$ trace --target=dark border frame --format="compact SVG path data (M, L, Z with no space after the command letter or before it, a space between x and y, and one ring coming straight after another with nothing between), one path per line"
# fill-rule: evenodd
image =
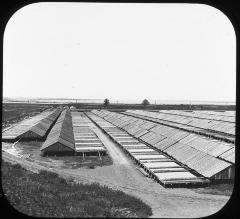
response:
M3 81L3 43L4 31L8 21L15 12L21 8L25 6L33 3L50 2L64 2L77 3L81 2L94 3L150 3L180 3L201 4L205 4L213 7L220 10L222 12L228 17L232 24L234 28L236 37L236 97L236 145L240 146L239 141L239 122L240 118L239 111L239 97L238 93L239 83L239 46L240 24L240 7L238 1L230 0L187 0L182 0L148 1L109 1L60 1L35 1L31 0L12 1L6 1L1 2L1 17L0 21L1 25L1 33L2 39L0 48L2 57L1 61L2 71L1 77L2 81ZM235 173L235 180L233 193L226 205L219 211L214 214L205 218L211 218L209 217L218 218L239 218L240 214L240 211L237 212L240 201L239 185L240 187L239 178L239 147L236 147L236 161L235 166L237 167ZM6 198L2 195L4 202L3 203L1 209L1 214L5 216L5 215L23 217L30 217L20 213L12 209L15 209L10 205ZM2 82L1 97L3 101L3 82ZM2 189L1 192L3 194Z

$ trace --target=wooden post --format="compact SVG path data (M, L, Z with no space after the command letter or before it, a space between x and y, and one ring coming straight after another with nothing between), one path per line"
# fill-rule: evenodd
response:
M99 150L98 153L100 160L102 160L101 157Z

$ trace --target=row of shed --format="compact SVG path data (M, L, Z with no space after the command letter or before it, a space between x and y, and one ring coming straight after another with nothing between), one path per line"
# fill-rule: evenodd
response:
M106 154L106 149L98 137L91 128L90 125L91 121L86 117L84 113L80 112L71 112L69 109L65 109L61 114L57 121L51 130L46 140L42 145L41 150L45 156L46 154L51 155L68 155L66 154L73 155L82 154L83 156L88 155L102 155Z
M186 110L188 111L181 110L183 111L177 110L159 110L159 113L164 113L176 115L181 115L183 116L196 118L205 119L216 121L220 121L227 122L235 123L235 111L203 111L205 110L192 111Z
M188 185L196 186L208 184L209 180L203 177L198 174L193 174L186 168L171 159L167 156L152 148L145 143L141 142L134 137L130 135L126 132L96 115L90 112L86 114L92 119L97 126L98 126L115 142L116 142L118 146L133 159L140 168L141 171L154 179L164 186L167 187L182 187Z
M220 132L232 135L234 136L235 134L235 116L223 115L225 113L218 114L217 112L211 113L211 111L207 112L209 113L199 111L185 112L175 112L170 111L170 112L163 111L159 111L159 115L165 118L170 119L174 122L174 119L186 119L185 124L192 126L210 130L217 132Z
M70 153L74 152L75 148L75 144L74 139L72 124L72 119L70 111L68 109L64 109L53 127L48 135L46 140L43 144L41 148L41 151L45 154L63 154Z
M196 134L153 122L119 113L111 112L104 110L99 111L93 110L92 112L102 118L114 125L124 130L141 141L146 143L161 152L171 157L193 171L207 178L215 179L230 180L234 178L235 148L234 144L212 139Z
M83 112L71 112L68 107L60 107L54 110L47 110L31 118L25 120L7 129L2 132L2 137L3 141L11 141L15 142L19 140L23 141L30 140L38 140L42 141L45 140L40 149L43 155L54 155L73 155L79 153L87 153L89 154L94 153L99 155L106 154L106 149L102 142L100 141L98 137L90 127L91 121L85 115Z
M44 139L47 135L52 126L55 122L60 114L62 110L61 108L58 108L54 110L47 110L35 116L25 120L7 129L2 132L2 140L5 141L15 141L20 139L25 140L40 139Z
M181 112L178 115L176 112L172 113L165 112L153 112L141 110L128 110L123 114L135 116L141 118L145 118L160 123L188 131L193 132L218 139L230 142L235 142L235 121L226 121L216 120L209 118L196 117L192 116L188 116Z

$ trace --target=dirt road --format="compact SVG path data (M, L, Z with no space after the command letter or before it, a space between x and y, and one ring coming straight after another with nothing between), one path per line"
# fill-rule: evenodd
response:
M126 156L116 144L109 139L99 128L92 124L92 128L106 147L113 161L113 165L109 166L97 167L94 169L87 169L83 168L77 169L73 169L53 168L54 171L65 177L74 177L78 182L87 183L98 182L99 184L106 185L114 189L118 189L140 198L152 207L153 213L152 217L201 217L213 214L222 208L230 198L226 196L202 194L197 193L190 189L178 188L170 189L166 189L159 184L141 174L136 168L136 166L131 159ZM36 170L41 168L40 164L36 167L35 163L32 163L23 159L18 158L17 162L18 162L29 169ZM13 156L3 152L3 158L14 161ZM44 167L43 169L48 169Z

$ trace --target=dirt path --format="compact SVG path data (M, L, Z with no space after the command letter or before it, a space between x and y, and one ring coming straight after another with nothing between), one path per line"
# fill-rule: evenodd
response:
M219 210L225 205L229 198L230 197L224 196L211 195L203 194L199 194L189 189L180 188L176 189L166 189L159 184L141 174L136 168L136 166L131 159L127 157L125 153L113 142L99 128L92 124L92 128L107 148L109 154L113 160L113 165L101 170L98 168L98 174L107 181L114 182L120 187L125 189L127 192L139 197L150 205L153 209L153 217L198 217L212 214Z
M113 165L109 166L97 167L94 169L87 169L83 168L79 169L63 169L57 168L51 169L54 171L65 177L74 177L78 182L87 183L97 182L102 185L106 185L112 188L121 190L129 194L140 198L152 207L153 213L152 217L201 217L213 214L222 208L230 198L227 196L204 194L199 194L190 189L178 188L170 189L166 189L159 184L141 174L136 168L136 166L131 159L126 156L119 147L104 134L99 128L92 124L93 129L108 150L108 152L113 161ZM13 155L3 152L3 158L11 161L20 163L28 169L35 171L39 169L49 169L20 158L16 160Z

